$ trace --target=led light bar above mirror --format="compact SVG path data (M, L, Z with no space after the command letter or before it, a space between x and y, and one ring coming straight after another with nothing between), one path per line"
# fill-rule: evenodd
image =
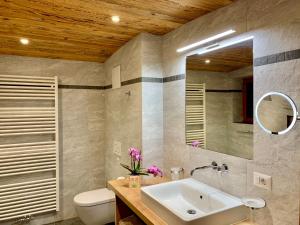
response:
M251 40L255 37L254 36L251 36L247 37L235 40L229 41L224 41L224 43L220 43L212 45L200 50L200 51L196 53L199 55L200 55L214 51L231 46L244 42Z
M228 30L224 32L214 35L210 37L197 42L186 46L181 48L177 49L177 52L183 52L191 49L208 43L219 39L223 37L227 36L236 32L235 30L231 29L229 30Z

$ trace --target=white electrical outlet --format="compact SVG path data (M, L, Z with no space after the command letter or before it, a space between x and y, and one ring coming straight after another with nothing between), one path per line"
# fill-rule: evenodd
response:
M267 190L271 190L272 188L272 180L271 176L263 174L256 172L253 173L254 184L255 186L266 189Z
M121 150L121 142L117 141L114 141L113 146L113 153L118 156L121 157L121 153L122 155Z

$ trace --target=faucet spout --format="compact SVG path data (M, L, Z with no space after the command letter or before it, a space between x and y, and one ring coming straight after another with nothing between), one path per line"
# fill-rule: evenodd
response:
M193 176L193 175L196 170L207 169L208 168L217 169L218 165L214 160L211 164L212 165L208 165L194 168L195 169L191 170L190 175Z

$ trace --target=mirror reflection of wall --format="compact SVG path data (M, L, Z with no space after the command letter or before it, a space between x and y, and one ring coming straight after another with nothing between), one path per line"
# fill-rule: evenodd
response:
M186 86L186 143L190 144L194 141L199 141L202 148L249 159L253 158L253 61L252 40L241 43L215 51L201 55L194 55L187 57Z
M276 134L285 130L291 125L294 115L294 111L291 104L287 99L280 95L275 94L271 94L265 97L264 97L260 103L258 108L257 115L259 118L260 123L264 126L264 128L268 130L274 134Z

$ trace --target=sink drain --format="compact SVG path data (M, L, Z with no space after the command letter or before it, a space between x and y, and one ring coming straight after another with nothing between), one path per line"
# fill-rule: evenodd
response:
M192 209L190 209L186 211L188 212L186 213L191 214L196 214L196 210Z

